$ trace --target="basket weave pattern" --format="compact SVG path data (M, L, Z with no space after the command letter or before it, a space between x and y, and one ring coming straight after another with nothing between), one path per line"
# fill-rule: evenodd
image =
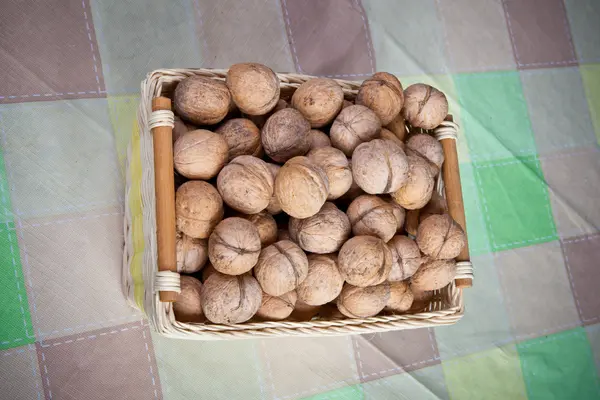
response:
M154 97L162 96L171 97L176 84L187 77L197 75L224 81L227 70L190 69L165 69L152 72L142 84L140 105L138 113L139 139L130 145L128 153L128 165L126 183L126 201L124 226L125 246L123 265L123 289L131 305L144 311L155 330L164 336L192 339L223 339L280 336L314 336L368 333L455 324L462 316L464 311L462 293L453 282L445 288L435 292L434 299L426 311L413 314L385 315L359 319L337 319L329 320L320 318L302 322L291 321L251 322L231 325L182 323L175 320L171 303L159 302L156 285L157 253L154 178L153 142L149 124L152 112L151 103ZM288 98L298 86L312 77L298 74L278 74L281 84L281 97ZM342 88L346 98L354 100L361 82L336 80ZM443 183L439 175L437 189L443 195ZM131 204L142 204L133 208Z

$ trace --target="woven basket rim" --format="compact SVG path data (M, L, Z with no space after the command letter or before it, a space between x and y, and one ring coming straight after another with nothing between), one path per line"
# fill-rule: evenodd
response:
M152 98L169 94L176 83L190 76L202 76L218 80L224 80L228 70L220 69L189 68L185 69L160 69L150 72L141 85L141 96L138 116L140 155L142 171L142 182L132 182L130 170L132 153L131 144L128 152L126 186L126 202L124 223L125 243L123 262L123 289L132 307L141 308L134 300L133 278L131 274L131 266L133 255L133 228L131 211L129 204L133 184L140 184L142 208L144 248L142 270L144 286L143 307L151 326L160 334L165 336L192 339L224 339L281 336L323 336L381 332L391 330L410 329L454 324L464 315L464 309L462 292L453 282L446 287L435 292L435 299L427 311L412 314L382 315L368 318L350 319L314 319L310 321L281 321L249 322L240 324L222 325L209 323L201 324L183 323L175 320L171 303L160 302L154 288L155 274L157 270L156 235L152 138L148 123L151 113ZM290 73L277 73L282 91L293 89L314 76ZM334 79L342 88L346 97L354 98L362 82Z

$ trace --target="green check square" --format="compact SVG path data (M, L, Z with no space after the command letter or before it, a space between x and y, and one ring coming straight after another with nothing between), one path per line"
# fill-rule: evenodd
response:
M526 103L519 74L516 70L507 72L497 72L462 74L454 75L455 84L461 110L461 119L467 140L471 160L487 161L536 154L536 146Z
M539 160L534 157L516 159L500 160L498 162L474 163L475 177L482 202L484 215L491 244L492 250L496 251L527 246L538 243L548 242L557 239L556 229L550 206L547 185L542 174Z
M471 256L491 253L491 247L489 237L486 226L482 203L478 189L473 165L468 163L459 165L460 170L461 182L467 229L469 249Z
M363 392L360 384L356 385L348 386L338 389L330 391L307 397L301 398L304 400L325 400L329 399L352 400L363 400L364 398Z
M3 291L0 295L0 349L11 348L21 346L35 342L29 309L28 300L22 272L17 237L13 222L5 222L0 224L0 287Z
M514 400L527 399L526 392L517 352L514 346L510 345L475 354L446 361L442 361L442 365L450 398L459 400L480 399L497 399L501 400L508 399Z
M517 347L521 362L521 366L528 394L530 400L541 399L600 399L600 384L589 341L583 327L571 330L522 342Z

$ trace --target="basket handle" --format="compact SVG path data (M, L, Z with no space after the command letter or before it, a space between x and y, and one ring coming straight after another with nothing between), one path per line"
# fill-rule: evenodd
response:
M454 138L445 137L440 139L444 154L445 159L441 169L445 187L445 192L449 215L459 224L465 233L466 243L461 252L456 258L457 263L470 263L470 259L466 226L466 222L460 177L459 163L458 158L456 142ZM472 287L472 278L466 278L464 277L455 279L456 286L461 289ZM453 121L452 115L447 115L446 121Z
M153 139L156 209L158 266L158 271L168 271L177 272L176 257L176 235L175 204L173 154L172 127L161 123L151 127ZM152 101L152 111L167 111L171 114L171 99L164 97L155 97ZM159 291L159 299L163 302L175 302L178 293L174 291Z

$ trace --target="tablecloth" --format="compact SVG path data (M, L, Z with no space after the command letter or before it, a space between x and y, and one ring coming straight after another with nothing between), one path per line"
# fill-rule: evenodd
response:
M245 0L63 0L59 1L5 0L0 3L0 393L2 399L447 399L600 399L600 153L600 2L596 0ZM405 87L418 81L432 84L445 92L461 132L459 150L471 252L476 273L474 287L465 291L466 315L456 326L357 336L204 342L166 339L153 334L143 316L128 307L120 288L123 235L124 166L127 144L135 123L140 81L153 69L168 67L225 67L240 61L262 62L279 71L361 80L379 70L396 74Z

